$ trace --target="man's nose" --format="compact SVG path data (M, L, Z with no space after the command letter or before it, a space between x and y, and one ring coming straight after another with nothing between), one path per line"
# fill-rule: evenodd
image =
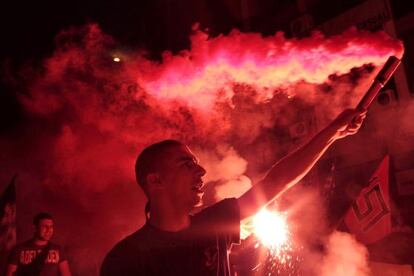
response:
M206 174L206 170L200 165L197 164L197 174L201 177L205 175Z

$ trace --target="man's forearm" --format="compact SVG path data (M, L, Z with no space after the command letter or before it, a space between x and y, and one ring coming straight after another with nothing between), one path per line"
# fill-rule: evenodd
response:
M268 203L302 179L310 170L334 141L340 138L356 133L360 127L366 112L348 109L341 113L330 125L320 132L307 143L275 164L271 168L262 181L255 185L238 199L240 208L241 219L252 215Z
M303 146L282 159L274 165L272 167L263 179L239 198L240 214L242 219L250 216L256 213L261 208L302 179L319 159L323 154L335 140L336 130L330 127L327 127Z
M262 188L266 189L265 194L270 196L270 198L265 198L266 202L275 197L301 180L306 175L334 141L336 140L337 130L329 126L315 136L307 143L298 149L282 159L273 166L262 181Z

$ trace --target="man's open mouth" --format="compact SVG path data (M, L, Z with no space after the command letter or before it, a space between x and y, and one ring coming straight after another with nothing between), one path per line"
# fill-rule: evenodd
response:
M203 185L203 181L200 180L198 181L193 185L192 190L198 193L204 193L202 189Z

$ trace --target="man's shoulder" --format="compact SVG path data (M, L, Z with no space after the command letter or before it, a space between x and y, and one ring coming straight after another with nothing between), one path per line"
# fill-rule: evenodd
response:
M230 232L233 241L239 240L237 237L240 230L240 211L237 198L228 198L220 201L204 209L195 215L192 220L195 230L205 234L206 230L204 229L209 229L210 234L212 232L218 234L226 236L226 238Z
M237 210L239 209L238 202L236 198L225 198L203 209L199 212L194 215L195 218L200 217L211 215L216 213L217 212L221 213L222 212L226 212L229 210Z
M27 240L23 242L19 243L14 246L13 250L20 250L33 247L34 246L33 241L33 240L29 239L31 240Z
M130 267L134 265L134 263L139 255L142 251L141 249L145 247L145 242L149 242L147 240L146 228L144 225L142 228L126 237L120 241L109 251L104 260L102 264L101 271L101 275L125 275L124 271L129 271Z
M49 242L49 248L53 250L61 250L62 248L63 247L59 244L54 242Z
M120 254L122 255L126 253L131 251L135 252L141 248L144 245L142 244L148 241L146 228L144 225L143 227L119 241L109 252L106 256L115 256Z

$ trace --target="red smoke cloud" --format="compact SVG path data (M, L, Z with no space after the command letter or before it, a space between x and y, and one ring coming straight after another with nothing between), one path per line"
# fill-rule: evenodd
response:
M318 84L325 82L330 75L335 74L339 75L348 73L351 68L360 67L365 64L382 65L388 56L393 55L401 57L403 53L402 43L381 32L373 33L351 29L342 34L328 38L319 33L314 33L310 38L287 40L282 33L277 33L273 36L265 37L255 33L241 33L235 30L227 36L212 38L197 29L191 37L191 49L183 51L177 55L165 52L161 63L148 60L144 56L131 53L124 55L125 63L112 71L105 67L110 60L102 60L106 55L112 39L102 34L96 25L91 25L82 31L87 33L76 43L72 41L75 30L62 33L58 39L62 45L45 64L47 83L62 82L62 75L67 75L71 69L78 74L78 81L86 82L89 78L117 81L130 82L158 100L176 100L199 109L205 109L224 99L230 99L234 94L233 87L236 82L254 87L259 93L261 99L266 100L272 97L274 89L288 87L298 82ZM59 100L50 95L31 107L38 112L48 112L59 108ZM135 97L140 98L140 93L135 92ZM71 86L76 88L76 83Z
M140 52L114 50L116 43L94 24L83 28L64 31L56 37L57 49L45 62L41 68L32 68L33 76L28 77L27 90L18 96L30 117L21 134L25 137L17 140L8 139L0 142L11 147L2 159L12 161L11 169L22 172L18 215L28 223L35 212L46 209L53 213L61 227L56 233L68 246L75 269L81 275L94 275L103 255L116 240L138 228L143 222L143 207L145 200L136 187L133 168L136 155L145 145L166 138L180 139L190 144L209 168L218 169L212 162L218 161L225 165L220 172L220 179L213 175L206 175L219 186L229 182L236 191L237 182L250 184L244 173L254 180L283 153L273 127L286 127L300 116L304 106L323 110L323 117L330 118L342 108L355 105L373 77L373 72L364 69L363 65L370 64L377 67L383 64L389 55L401 56L403 52L402 44L382 33L372 33L350 30L341 35L327 38L318 33L304 39L287 39L280 33L267 37L252 33L246 34L234 31L228 35L212 38L200 31L195 31L191 39L191 48L178 54L165 53L161 62L147 59L144 53ZM359 66L357 77L347 73ZM112 59L116 54L122 61L116 64ZM218 190L228 195L228 188ZM257 155L259 150L268 154Z
M145 90L159 98L178 99L202 109L214 104L218 97L217 93L223 90L227 92L226 96L233 97L232 84L239 83L250 85L259 91L262 99L266 100L273 96L272 89L289 86L300 81L311 83L324 83L330 74L346 74L350 68L357 67L370 63L377 65L381 65L386 57L393 55L401 56L403 51L402 46L399 42L388 37L383 33L372 33L350 30L342 34L327 39L319 33L314 33L311 37L300 40L288 40L280 33L264 38L260 34L250 33L246 34L234 31L227 36L221 36L211 39L204 33L198 30L191 38L192 46L189 51L184 51L178 56L165 55L162 65L157 67L149 72L138 73L138 82L142 84Z

